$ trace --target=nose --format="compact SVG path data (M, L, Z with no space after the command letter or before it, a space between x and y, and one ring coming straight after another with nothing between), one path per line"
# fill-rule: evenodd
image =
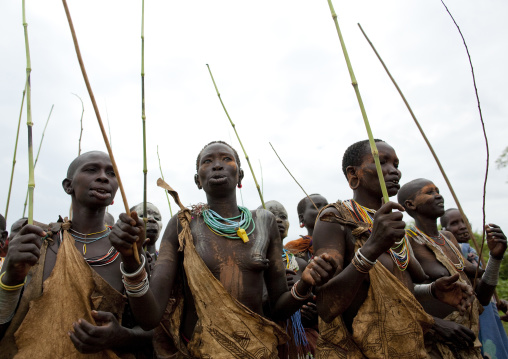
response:
M220 160L215 160L213 166L213 170L215 171L224 169L223 168L223 166Z
M282 223L282 219L278 218L276 220L277 223Z
M106 175L106 171L103 169L98 172L98 178L96 180L100 182L107 183L109 182L108 176Z

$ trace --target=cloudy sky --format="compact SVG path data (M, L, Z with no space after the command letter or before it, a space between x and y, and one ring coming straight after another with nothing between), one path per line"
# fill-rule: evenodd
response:
M200 149L211 140L224 140L241 150L215 92L205 64L209 63L225 104L237 128L263 189L265 200L277 199L285 205L290 215L290 240L304 233L298 226L296 207L303 194L270 150L270 141L308 193L321 193L330 201L352 197L340 166L344 150L352 143L366 138L365 129L326 1L281 0L277 1L145 1L145 51L148 175L148 199L161 209L166 223L170 215L164 192L154 184L160 175L157 158L158 145L166 181L178 191L185 205L205 201L205 195L194 186L195 160ZM403 183L422 176L433 180L442 190L447 206L455 206L438 168L397 92L356 25L360 22L402 89L434 147L475 229L481 227L481 203L486 154L467 56L459 34L440 1L335 1L334 4L375 137L384 139L398 151ZM84 103L82 151L106 150L78 64L62 2L26 0L32 68L32 105L36 151L50 108L54 105L35 173L35 219L46 223L68 213L70 201L60 185L69 164L77 154L80 125L81 103L72 93L80 95ZM140 52L141 1L68 1L88 74L104 121L109 119L113 148L130 206L143 200ZM502 1L447 0L447 4L465 35L472 56L491 152L491 170L487 187L487 220L508 229L506 206L508 171L495 169L494 161L507 145L508 90L506 86L508 51L506 43L508 4ZM21 1L3 1L0 13L0 82L1 140L0 213L4 213L26 66L21 7ZM26 111L22 121L8 225L22 215L28 175ZM246 177L242 191L244 205L254 209L261 203L244 159ZM111 211L116 217L123 209L119 193Z

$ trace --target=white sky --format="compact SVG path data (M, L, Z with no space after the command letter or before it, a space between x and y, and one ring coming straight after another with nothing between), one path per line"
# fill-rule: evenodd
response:
M158 144L166 181L178 191L185 205L206 200L204 194L194 186L195 158L205 143L220 139L231 143L240 153L240 147L219 102L205 64L209 63L227 109L237 127L260 183L262 163L265 200L278 200L287 207L291 224L288 240L305 233L298 226L296 206L303 195L269 148L269 140L308 193L321 193L330 201L352 197L341 169L342 152L352 143L366 138L365 128L326 1L198 1L145 1L145 69L148 169L148 199L162 210L164 224L170 218L164 192L155 185L159 172L156 150ZM474 229L481 227L481 206L485 159L485 149L469 66L461 38L440 1L334 1L335 7L374 134L394 146L400 159L403 183L421 176L432 180L442 189L447 207L455 205L430 153L397 92L355 23L360 22L405 94L443 164ZM62 2L26 0L32 67L32 100L35 152L51 105L55 104L35 173L35 219L46 223L68 213L70 201L60 186L69 164L77 154L80 125L81 103L71 92L81 96L85 107L82 151L106 150L78 64ZM143 198L140 54L141 1L68 1L87 71L104 121L109 117L113 148L131 207ZM487 219L508 229L506 206L508 171L495 169L494 161L507 145L507 69L508 2L500 1L447 0L447 4L463 32L471 52L491 151L491 166L487 195ZM4 213L26 65L20 1L3 1L0 13L0 87L1 139L0 213ZM26 111L22 121L8 226L22 215L28 175ZM244 204L252 210L261 204L246 162L241 154L246 177L242 191ZM111 211L116 217L123 209L119 192Z

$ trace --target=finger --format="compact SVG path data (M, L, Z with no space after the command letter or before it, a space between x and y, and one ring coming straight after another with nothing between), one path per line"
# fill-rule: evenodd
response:
M320 257L324 260L328 262L332 266L334 270L336 269L338 265L336 260L332 256L327 253L322 253Z
M390 201L381 206L381 208L376 212L376 216L378 214L387 214L391 212L393 211L391 210L398 210L402 212L406 211L405 210L403 206L398 203Z
M30 244L31 243L35 244L38 248L40 248L42 244L41 238L42 237L36 234L26 234L21 236L20 236L15 239L16 243Z
M92 348L91 346L84 343L79 340L74 332L70 331L68 333L70 339L77 350L81 353L87 354L92 352Z
M497 225L492 223L488 223L490 224L486 225L487 230L489 227L490 227L498 229L499 229L501 228Z
M455 282L459 279L459 274L457 273L453 274L455 275L444 277L442 277L436 281L436 283L437 285L439 280L440 281L442 285L447 287Z
M296 275L296 272L290 269L286 268L286 275Z
M139 235L141 231L139 227L133 226L130 223L118 222L117 223L114 227L114 229L117 228L119 229L123 232L125 232L131 235L137 236Z
M319 256L315 256L317 257L314 257L314 264L312 264L312 268L316 267L318 266L324 270L324 271L329 272L333 270L333 267L326 261Z
M314 270L311 268L309 271L310 274L313 280L313 283L309 283L313 285L313 286L320 285L322 281L322 279L318 272Z
M393 212L388 214L387 214L385 218L388 220L396 222L401 222L403 219L403 214L400 212Z
M134 225L140 227L144 227L144 223L141 216L141 218L140 218L137 213L138 212L135 211L131 212L131 217L136 223L132 225Z
M473 331L465 327L463 327L461 331L460 331L464 339L470 344L471 344L475 341L476 337L476 336Z
M116 321L116 317L110 312L100 311L91 310L93 311L91 313L93 318L97 321L103 322L103 323L107 322L111 322Z
M34 234L39 237L43 237L46 236L47 233L41 228L37 226L33 225L26 225L18 232L17 236L19 236L27 234Z
M321 278L326 280L329 276L329 273L324 268L319 265L317 265L317 261L313 262L316 263L311 267L310 271L315 271L320 277ZM331 268L330 269L331 271Z
M500 315L500 319L505 322L507 322L508 320L508 314L506 314L501 316Z
M99 336L97 329L100 328L90 323L84 319L79 319L77 325L77 326L82 332L86 334L87 338L99 337ZM91 343L87 341L83 341L87 344L91 344Z
M83 344L92 345L94 344L93 339L93 337L88 334L82 327L82 326L79 322L77 323L73 323L73 328L75 337ZM80 321L82 321L81 318Z
M136 221L130 216L129 216L125 213L121 213L119 216L119 221L117 221L117 223L121 222L131 225L129 226L134 226L136 225Z
M39 255L34 255L33 253L29 252L24 252L22 253L18 253L16 256L17 260L15 260L19 263L25 263L31 266L33 266L37 263L39 259Z

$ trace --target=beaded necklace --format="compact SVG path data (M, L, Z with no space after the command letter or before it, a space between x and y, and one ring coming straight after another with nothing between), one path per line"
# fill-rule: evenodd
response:
M104 266L114 262L118 257L119 256L119 252L112 246L108 252L105 255L88 258L85 257L85 259L89 265L93 267Z
M422 244L427 243L436 248L450 261L458 271L463 271L465 266L464 261L462 255L458 251L454 244L449 241L442 233L439 233L439 237L443 240L443 245L437 242L430 236L426 234L415 226L406 230L406 237L410 237L414 239L418 242ZM444 252L442 248L446 242L449 247L457 258L459 263L454 263Z
M237 206L241 213L239 216L228 218L224 218L214 211L208 208L203 210L202 214L204 221L207 226L214 234L231 239L241 239L246 244L249 240L248 236L251 235L255 228L255 224L252 218L252 213L245 207ZM252 225L252 228L248 234L246 230Z
M86 253L86 248L87 244L91 244L95 242L108 236L109 236L110 231L109 227L105 227L107 228L103 231L95 233L89 234L85 234L84 233L85 237L80 237L72 233L70 233L72 237L73 237L75 241L83 244L83 255L87 254ZM87 236L90 235L101 233L105 232L106 231L107 231L105 234L99 237L88 240ZM71 231L78 233L80 232L78 232L71 229Z
M350 213L352 217L357 219L357 221L365 223L369 225L368 232L372 233L373 222L373 218L376 211L365 207L357 203L354 199L348 200L342 202ZM410 259L410 253L408 247L407 239L404 237L399 242L395 242L395 246L391 248L387 251L397 266L399 270L404 271L407 267L409 263Z

